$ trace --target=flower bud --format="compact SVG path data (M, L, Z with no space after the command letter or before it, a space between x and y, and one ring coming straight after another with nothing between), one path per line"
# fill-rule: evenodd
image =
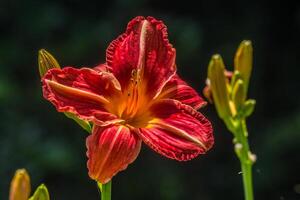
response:
M239 47L236 52L234 60L234 64L235 70L239 71L243 81L244 81L245 87L245 93L247 93L248 87L248 85L252 69L253 51L251 41L247 40L243 40L245 41L242 41Z
M256 162L257 158L258 157L254 154L250 152L248 152L248 156L249 160L253 163L252 164Z
M232 93L232 99L235 107L238 113L240 112L243 106L246 99L244 88L244 84L242 80L240 79L238 80L237 80L233 88Z
M239 71L234 71L232 76L230 84L231 88L234 88L234 86L237 81L237 80L242 79Z
M244 117L247 117L251 115L254 110L254 109L256 102L255 100L251 99L248 100L244 103L243 112Z
M41 49L38 54L38 58L39 72L41 77L43 77L49 69L56 68L60 68L60 66L56 59L48 52L46 50L42 49Z
M242 155L242 153L243 145L241 143L237 143L234 145L234 149L236 153L236 154L240 159Z
M211 60L209 64L208 71L208 78L210 81L210 86L213 97L213 100L216 106L217 111L220 118L224 119L231 115L231 113L229 103L228 84L228 80L225 76L224 71L225 73L225 67L222 59L220 55L214 55Z
M26 170L24 169L20 169L16 171L14 176L11 182L10 191L9 200L28 200L31 190L30 182L30 178Z
M38 60L40 77L42 78L46 73L49 69L56 68L61 68L58 62L57 61L50 53L43 49L41 49L38 54ZM90 133L91 131L91 126L89 122L84 120L79 119L77 116L71 113L69 113L65 112L64 114L69 118L73 119L76 122L83 128Z
M47 188L44 184L41 184L36 190L34 194L29 200L50 200L49 194Z

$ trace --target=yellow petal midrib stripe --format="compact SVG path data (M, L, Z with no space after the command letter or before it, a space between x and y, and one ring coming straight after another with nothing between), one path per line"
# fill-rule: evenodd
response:
M164 122L160 120L154 119L155 120L151 120L148 124L154 125L151 127L159 128L163 128L161 129L167 130L173 133L178 136L183 138L191 142L192 142L198 146L207 150L207 148L201 141L196 138L191 136L183 130L180 129L169 124L165 123Z
M106 104L110 102L110 101L105 98L105 97L82 90L75 88L67 86L64 85L51 80L45 80L47 84L48 84L50 88L62 93L63 94L75 95L84 97L91 100L102 104Z

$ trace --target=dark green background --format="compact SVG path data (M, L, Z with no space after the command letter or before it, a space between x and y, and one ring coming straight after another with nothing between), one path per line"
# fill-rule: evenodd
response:
M300 42L300 5L291 1L212 1L163 1L159 0L107 1L54 0L45 2L34 0L21 1L13 0L1 0L0 6L0 199L8 199L9 184L15 170L19 168L26 168L31 174L33 189L43 181L48 187L53 200L66 200L99 199L96 184L87 176L85 139L88 134L62 114L56 112L53 106L42 98L37 63L37 51L43 47L53 53L62 65L83 66L93 66L104 61L106 48L111 41L124 31L128 21L138 15L151 15L163 20L168 27L170 40L177 50L178 73L200 93L205 83L207 65L212 54L221 53L229 69L233 62L233 55L240 41L244 39L252 39L254 47L254 67L250 85L249 96L257 100L256 110L248 120L251 146L259 158L254 168L254 186L257 199L300 200L300 106L299 102L300 92ZM113 199L147 199L175 200L196 199L203 200L242 199L243 194L239 164L232 149L232 137L217 116L214 107L210 105L201 111L213 122L215 133L215 146L210 152L189 162L176 162L160 156L144 145L138 159L125 171L118 174L113 181Z

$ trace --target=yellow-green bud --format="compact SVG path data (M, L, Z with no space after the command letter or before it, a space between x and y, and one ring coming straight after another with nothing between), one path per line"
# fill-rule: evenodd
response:
M231 79L231 84L230 82L231 89L233 89L235 84L237 81L237 80L242 79L239 71L234 71Z
M9 200L28 200L31 191L30 178L26 170L24 169L20 169L16 171L14 176L11 182L10 191Z
M38 54L38 58L39 72L41 77L43 77L49 69L56 68L60 68L60 66L56 59L48 52L46 50L42 49L41 49Z
M50 200L49 194L47 188L44 184L41 184L36 190L34 194L29 200Z
M228 85L228 80L225 76L224 71L225 73L225 67L222 59L220 55L214 55L212 57L208 67L208 80L209 78L214 103L216 106L217 111L220 118L224 119L230 116L231 114L229 102Z
M249 116L253 113L255 107L256 101L252 99L247 100L244 104L243 109L243 113L244 117L248 117Z
M251 75L252 67L253 54L253 50L251 41L247 40L243 40L245 41L242 41L239 47L236 52L234 60L234 66L235 70L240 72L241 77L244 82L245 86L245 93L247 93L249 80Z
M236 109L238 113L240 112L243 106L246 99L245 93L244 89L245 90L243 81L240 79L238 80L237 80L233 88L232 93L232 99Z

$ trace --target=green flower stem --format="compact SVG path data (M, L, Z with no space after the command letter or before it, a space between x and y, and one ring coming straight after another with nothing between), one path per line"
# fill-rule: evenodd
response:
M112 181L109 181L109 182L105 184L100 184L102 183L97 182L97 184L100 190L101 194L101 200L111 200L111 189Z
M243 181L245 197L246 200L252 200L254 199L253 195L252 178L252 166L251 164L247 164L241 163L242 169Z
M254 199L253 195L252 176L252 166L254 161L251 157L251 153L249 147L247 135L248 137L248 134L245 119L241 119L237 121L236 127L234 135L235 135L235 148L237 155L240 160L242 172L244 189L245 199L246 200L252 200Z

